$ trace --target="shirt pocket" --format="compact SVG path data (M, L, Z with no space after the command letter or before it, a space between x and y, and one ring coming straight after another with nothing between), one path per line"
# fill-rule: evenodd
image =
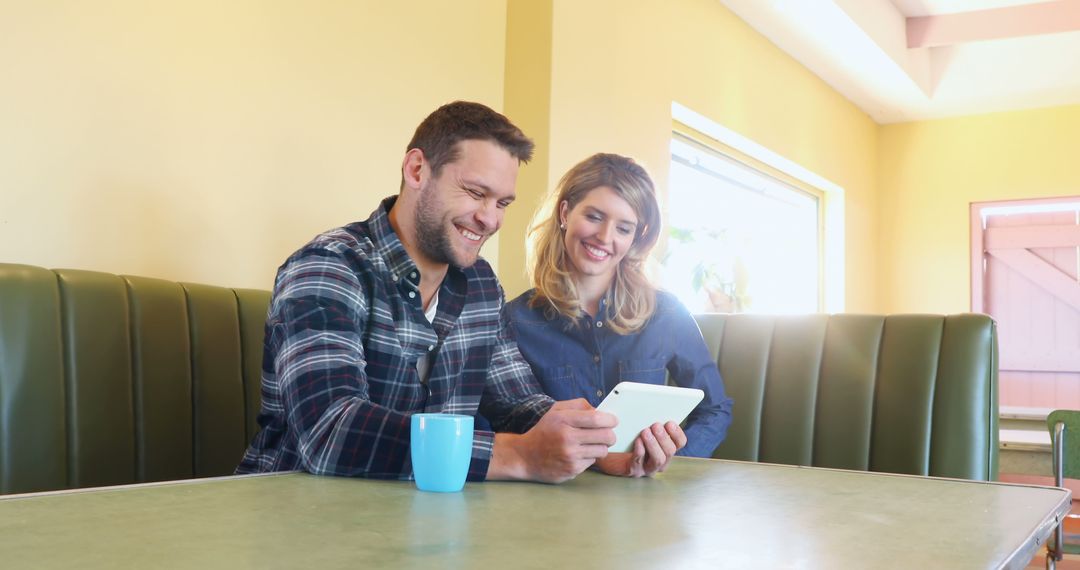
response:
M639 359L619 360L618 373L620 382L634 382L658 385L664 384L666 380L666 359L653 358L655 359Z
M584 396L575 375L574 367L568 365L540 368L538 379L545 393L557 401L579 398Z

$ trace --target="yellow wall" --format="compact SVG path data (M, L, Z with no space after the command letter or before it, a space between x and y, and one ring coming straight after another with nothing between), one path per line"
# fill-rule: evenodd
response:
M953 312L970 310L970 240L969 207L971 202L1080 195L1080 170L1076 156L1080 147L1080 105L884 126L880 134L879 189L881 196L881 274L883 309L892 312Z
M512 296L526 288L522 243L530 213L567 168L589 154L600 151L627 153L644 162L666 194L672 102L676 100L845 188L848 311L878 310L878 128L868 117L714 0L486 0L375 2L233 0L229 2L146 3L135 0L103 0L91 3L48 0L0 5L0 261L98 270L267 289L282 259L319 231L365 217L381 197L396 192L402 150L418 120L439 104L457 98L478 100L505 111L539 142L537 159L523 171L517 201L500 236L486 250Z
M640 2L553 0L551 54L550 157L546 179L553 185L569 167L588 155L600 151L630 154L646 165L665 194L668 171L672 100L679 102L845 188L846 195L846 309L853 312L877 310L877 199L875 195L877 127L870 118L714 0L648 0ZM523 291L527 283L502 276L509 295Z
M131 0L0 2L0 261L99 270L228 285L269 288L276 268L287 255L319 231L366 217L382 197L397 192L403 150L419 120L439 105L459 97L503 108L506 0L375 2L245 0L168 2Z

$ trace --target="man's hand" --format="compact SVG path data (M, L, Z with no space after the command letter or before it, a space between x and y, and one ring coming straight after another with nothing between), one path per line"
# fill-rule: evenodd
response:
M634 441L632 453L611 453L596 462L597 468L606 474L629 477L647 477L665 470L676 452L686 445L687 439L682 429L674 421L664 424L656 423L642 431Z
M571 479L589 467L598 459L607 455L607 448L615 442L614 428L618 421L613 415L596 411L584 398L556 403L526 434L496 433L495 443L487 477L491 479L515 479L557 483Z

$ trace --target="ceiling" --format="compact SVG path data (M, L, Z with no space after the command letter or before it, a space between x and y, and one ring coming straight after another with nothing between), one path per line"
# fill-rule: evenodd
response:
M768 0L718 0L744 20L881 124L1080 103L1080 0Z

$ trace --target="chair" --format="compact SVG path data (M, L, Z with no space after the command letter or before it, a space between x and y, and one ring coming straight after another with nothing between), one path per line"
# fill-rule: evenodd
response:
M1047 424L1052 440L1052 454L1055 485L1061 487L1064 483L1064 478L1080 478L1080 411L1068 410L1055 410L1048 415ZM1064 553L1080 554L1080 535L1064 533L1064 518L1056 528L1047 545L1046 569L1055 569L1056 562L1062 559Z

